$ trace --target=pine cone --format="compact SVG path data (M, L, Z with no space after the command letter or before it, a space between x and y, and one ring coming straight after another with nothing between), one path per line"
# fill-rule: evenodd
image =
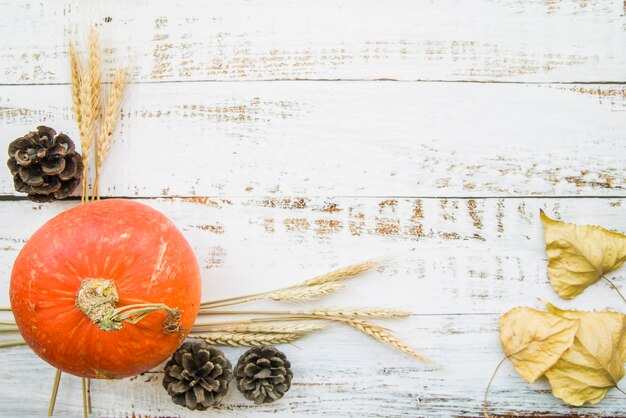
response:
M13 176L15 189L19 192L27 193L30 200L37 202L45 202L57 199L62 199L70 195L81 182L83 167L81 156L76 152L74 144L68 136L62 133L57 135L54 129L40 125L35 132L31 132L24 136L13 141L9 146L9 159L7 164Z
M223 352L211 346L205 342L184 342L165 365L163 385L175 404L183 406L191 410L205 410L213 404L221 401L228 391L228 386L233 377L230 362L225 356Z
M252 348L241 356L235 369L235 374L238 389L242 392L247 399L252 400L257 404L270 403L281 398L290 388L293 375L290 369L291 365L282 352L271 346L259 346Z

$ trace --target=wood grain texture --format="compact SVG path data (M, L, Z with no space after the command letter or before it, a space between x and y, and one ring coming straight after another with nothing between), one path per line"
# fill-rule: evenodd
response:
M202 2L176 1L113 1L101 2L63 1L37 3L30 0L2 0L0 8L7 17L0 28L3 42L0 46L0 84L67 83L67 39L83 37L84 22L91 21L102 27L107 48L104 61L107 72L112 72L114 59L135 63L135 79L139 81L351 79L518 81L624 81L626 66L624 42L624 6L622 0L481 0L469 2L462 0L399 0L391 2L380 0L319 1L299 0L278 3L268 0L251 2L243 0Z
M410 318L382 323L438 364L424 366L352 329L333 326L292 346L281 346L294 364L294 386L284 399L272 405L254 408L234 388L214 416L439 417L481 417L483 389L503 354L498 337L498 317L514 306L542 307L539 298L566 308L624 310L620 299L605 283L597 283L573 301L561 301L549 286L539 210L569 222L599 225L625 233L626 177L626 4L621 0L333 0L214 0L60 1L0 0L0 142L1 146L44 123L79 139L70 107L68 41L85 39L87 21L96 24L102 34L105 80L119 63L132 65L133 81L103 174L101 190L104 197L130 197L156 208L172 219L192 245L202 270L204 299L216 299L293 284L338 267L371 258L385 258L383 266L347 283L348 288L310 305L255 303L246 308L305 309L309 307L376 306L410 310ZM572 409L553 397L545 380L529 385L506 363L492 386L489 411L496 416L571 417L626 417L625 398L614 390L598 405ZM0 417L45 417L54 371L24 346L0 350ZM49 218L77 204L77 200L40 205L18 197L7 169L0 171L0 306L7 305L10 268L27 238ZM206 416L173 406L162 387L159 370L123 381L94 381L94 415L104 417ZM82 416L80 379L65 376L61 382L57 416ZM626 287L626 269L613 275L618 286ZM227 356L235 362L244 349L226 348Z
M350 290L327 297L328 304L388 305L421 314L499 313L513 306L531 303L538 297L558 302L548 283L543 232L538 215L541 208L554 217L581 224L599 223L610 229L623 230L623 199L477 199L275 198L262 199L164 198L143 200L172 219L191 243L203 272L205 300L261 292L296 283L336 268L373 258L391 258L384 266L349 284ZM0 276L7 286L13 260L29 236L55 214L76 204L72 202L43 205L22 202L4 202L0 209ZM619 298L604 283L598 283L592 292L585 292L568 306L599 309L618 306ZM383 299L376 289L382 284L387 290ZM8 305L7 294L1 294L0 305Z
M347 328L336 328L308 337L297 345L302 348L284 347L296 367L296 385L283 401L269 407L252 408L233 390L222 408L213 414L258 416L276 412L285 415L378 416L479 416L483 388L502 354L498 339L497 318L512 307L522 305L540 307L539 297L562 306L593 309L621 309L620 298L601 282L595 285L574 301L560 301L548 284L542 230L538 214L540 208L557 217L580 224L602 221L604 227L622 229L624 199L467 199L291 198L271 199L167 198L141 200L166 214L180 228L198 256L203 276L205 300L265 290L298 282L334 268L367 258L387 256L391 259L380 268L350 281L346 290L308 306L369 305L407 309L413 312L412 318L388 323L402 338L439 364L436 368L424 366ZM624 399L613 392L599 406L569 409L550 396L546 381L529 386L507 365L497 378L491 398L495 413L549 411L554 414L595 414L605 416L623 413ZM170 405L156 374L119 382L95 382L94 406L99 415L122 416L130 410L139 414L195 416ZM13 348L0 354L0 381L17 383L34 396L27 405L9 383L0 386L0 396L14 409L12 416L31 416L34 411L45 409L48 379L33 379L28 376L51 375L50 368L23 348ZM0 267L1 286L6 288L12 262L27 237L49 218L79 202L41 205L24 202L4 202L0 207ZM65 379L61 389L59 411L79 411L78 379ZM258 303L255 308L303 309L307 306L282 303ZM234 361L243 349L227 349L228 354ZM616 271L617 281L623 288L624 274ZM0 305L8 302L6 294L1 294Z
M283 345L279 347L293 363L294 381L292 388L281 401L269 406L255 407L233 388L218 409L192 413L172 404L161 384L162 374L152 373L121 381L92 381L94 415L104 417L130 417L132 413L140 416L159 417L200 417L209 415L222 417L295 416L367 417L482 417L482 398L485 386L502 353L499 344L497 315L444 315L409 318L395 323L392 328L435 360L440 361L439 367L424 366L350 329L333 326L322 333L309 336L299 342L297 347ZM508 363L500 371L490 392L490 412L518 416L538 411L549 417L624 417L623 396L615 391L610 392L601 404L579 408L564 407L558 399L551 396L549 384L543 379L529 386ZM26 348L5 349L0 359L0 377L11 386L19 385L20 391L8 389L6 383L0 390L4 401L0 408L5 415L15 417L44 416L54 371ZM80 379L64 376L61 382L57 410L58 416L78 416L81 409ZM244 352L244 348L223 348L227 356L234 361ZM29 390L29 401L24 403L24 393ZM21 363L19 372L15 371L15 362ZM12 411L5 411L9 404Z
M131 86L110 154L103 169L102 192L104 196L265 196L270 195L311 196L577 196L623 196L626 185L626 117L626 93L622 85L526 85L459 83L343 82L257 82L253 83L181 83ZM0 86L0 116L4 123L3 142L20 136L42 123L78 137L70 107L69 86ZM16 195L9 172L0 171L0 195Z

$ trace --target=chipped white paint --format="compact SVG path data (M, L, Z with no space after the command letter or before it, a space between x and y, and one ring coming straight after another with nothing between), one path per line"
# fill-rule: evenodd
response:
M619 297L601 282L595 285L574 301L560 301L548 284L538 209L575 223L601 222L609 228L623 229L623 199L389 199L373 198L247 199L169 198L141 200L169 216L190 242L199 260L203 278L205 299L217 299L243 293L253 293L301 281L333 268L371 257L393 257L385 266L347 283L347 289L309 306L343 306L366 305L409 309L415 314L409 319L388 323L402 338L436 361L440 368L426 367L349 329L334 327L299 342L299 348L285 347L296 368L297 384L284 400L270 407L252 408L233 390L220 411L224 415L264 416L276 412L285 415L376 416L480 416L482 392L491 372L502 355L497 334L497 317L507 310L520 305L539 307L538 297L562 306L592 309L621 309ZM546 381L529 386L507 365L497 378L491 398L494 410L502 413L544 411L559 414L579 414L616 415L623 411L624 399L612 392L600 405L574 409L567 408L548 394ZM148 375L128 381L94 383L94 405L99 415L123 416L131 411L152 416L174 415L195 416L170 405L157 377ZM39 205L24 202L4 202L0 209L0 272L5 288L13 259L28 236L49 218L79 202ZM51 377L50 368L22 347L0 352L0 379L5 382L23 379L21 386L34 394L29 404L19 403L20 394L7 385L0 386L0 395L16 408L15 414L28 415L45 409L50 379L26 379L37 372ZM78 379L66 379L61 390L59 412L80 411ZM273 303L251 305L263 309L304 309L308 306ZM234 361L243 349L227 349ZM623 284L625 275L617 273L617 282ZM0 305L8 302L6 294L1 294ZM23 361L18 368L13 362L17 359Z
M136 63L135 77L141 81L328 79L470 80L543 81L623 81L626 70L624 39L623 0L407 0L345 0L339 3L331 0L291 0L287 3L274 1L218 0L212 2L171 0L145 1L59 1L38 3L31 0L2 0L0 5L4 18L0 32L0 83L67 83L67 40L69 36L80 37L86 20L91 20L102 28L108 48L104 63L109 71L115 58Z
M343 82L170 83L132 85L115 140L104 169L101 189L106 196L264 196L269 195L306 196L486 196L555 195L623 196L626 185L626 112L626 89L619 85L526 85L463 83ZM71 112L68 86L0 86L0 115L7 124L2 130L3 142L22 135L43 122L78 138ZM0 170L0 194L15 194L9 170Z
M269 1L64 1L0 0L0 117L1 145L44 123L78 138L70 109L67 41L91 18L102 30L106 73L116 60L133 61L135 77L103 176L103 195L135 197L168 215L191 243L202 269L204 299L216 299L295 283L343 265L373 257L391 257L382 267L348 283L346 289L310 306L370 305L411 310L412 317L387 324L439 366L428 368L350 329L334 327L283 348L294 363L295 385L283 400L266 407L253 407L233 389L214 416L480 417L483 390L501 354L496 319L515 305L540 306L537 297L573 309L623 309L618 296L600 282L573 301L561 302L548 285L538 210L575 223L594 223L625 232L626 142L626 44L623 0L425 0ZM506 364L496 379L490 398L491 413L561 416L624 416L626 401L613 391L599 405L570 409L551 396L545 380L529 386ZM28 417L45 415L53 370L23 347L0 350L0 416ZM79 203L74 201L40 205L16 199L7 169L0 172L0 258L0 305L7 305L11 265L27 238L50 217ZM206 416L171 405L156 373L119 381L93 382L94 416ZM81 416L80 379L63 378L57 408L58 416ZM251 307L303 309L301 305L258 303ZM244 349L227 348L226 353L234 362ZM625 269L614 276L625 287Z

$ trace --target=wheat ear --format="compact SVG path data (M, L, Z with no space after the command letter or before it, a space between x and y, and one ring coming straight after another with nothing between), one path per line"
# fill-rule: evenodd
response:
M79 130L81 138L81 144L82 158L84 166L82 184L82 203L86 203L88 199L88 179L90 155L100 112L100 87L101 75L100 77L99 40L96 30L92 28L89 33L87 68L80 72L81 76L79 80L79 103L80 115Z
M82 77L82 67L80 62L80 58L74 44L70 42L69 47L71 78L72 109L75 119L79 127L81 123L80 100L80 81Z
M329 294L344 288L344 285L337 283L325 283L309 286L300 286L282 289L268 294L259 299L266 299L277 301L282 301L303 302L315 299Z
M97 146L96 176L92 198L99 198L99 173L103 163L110 149L112 136L116 125L121 108L121 106L128 84L128 72L127 68L119 68L116 72L111 86L110 87L100 127Z
M92 123L96 124L101 111L101 84L102 78L101 71L100 42L98 33L95 28L91 28L89 32L88 47L88 56L89 78L91 96L90 99L91 113L95 119Z
M248 333L226 332L213 332L209 334L200 336L193 336L189 338L201 339L205 340L207 343L215 345L244 346L270 345L293 342L305 335L302 333Z
M89 32L88 47L88 60L89 76L90 92L91 124L91 135L93 135L92 142L97 138L97 134L101 117L101 85L102 79L101 70L100 47L99 35L95 28L91 28ZM93 147L94 152L95 170L95 175L94 188L97 181L99 168L97 162L99 160L98 153L98 146L96 143Z
M351 326L368 335L382 342L395 348L424 363L431 364L432 362L427 358L419 353L411 347L400 341L383 328L373 324L360 320L350 320L345 322Z
M369 270L378 265L378 263L374 261L367 261L360 263L351 265L313 278L304 282L303 285L309 286L341 281L351 278L359 274Z

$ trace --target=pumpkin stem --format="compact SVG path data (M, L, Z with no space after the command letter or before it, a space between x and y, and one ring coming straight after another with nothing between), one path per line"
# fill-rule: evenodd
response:
M114 281L106 279L85 279L78 290L76 298L76 306L102 330L111 331L122 329L124 321L134 325L152 312L160 310L166 311L166 318L163 323L163 328L166 333L171 333L181 331L180 318L180 313L179 309L173 309L162 303L133 304L117 308L116 304L120 301Z
M99 325L103 329L107 328L112 329L122 329L122 322L127 322L131 324L136 324L149 314L155 311L162 310L166 311L166 318L163 323L163 329L167 334L181 331L182 328L179 322L181 312L177 309L173 309L162 303L148 303L146 304L139 304L129 305L114 309L107 315Z

